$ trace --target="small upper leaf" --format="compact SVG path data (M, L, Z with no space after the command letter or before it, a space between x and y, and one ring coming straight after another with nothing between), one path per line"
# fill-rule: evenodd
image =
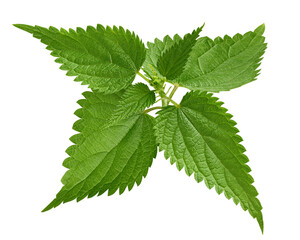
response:
M257 191L252 184L254 180L249 173L251 170L247 164L248 159L244 153L245 149L240 143L243 139L237 134L238 130L235 127L236 123L230 118L232 117L225 108L220 106L224 103L216 101L219 100L206 92L192 92L186 94L181 103L179 108L172 106L166 107L159 111L156 119L155 130L160 151L164 150L165 157L170 159L172 164L176 162L176 166L180 171L183 167L189 176L193 174L197 182L204 180L210 190L213 186L219 195L222 191L229 200L231 197L236 204L240 203L242 208L249 211L252 216L256 218L262 230L263 230L262 206L256 196L258 195Z
M118 190L121 195L125 190L127 186L130 191L136 182L138 186L146 175L153 159L156 155L157 146L153 131L153 117L139 111L136 113L133 112L126 117L119 121L111 121L111 117L113 116L122 97L124 90L113 94L104 94L97 91L84 93L85 99L78 102L82 107L74 113L81 119L74 123L73 129L80 132L69 139L76 145L69 147L66 152L71 156L65 160L63 165L69 169L62 178L62 182L64 185L55 198L43 211L47 211L63 203L77 199L77 201L83 200L86 196L90 197L103 194L107 189L109 196Z
M155 92L150 90L148 86L142 83L138 83L134 85L133 85L126 89L124 94L123 94L121 99L118 104L115 112L113 118L116 119L123 119L128 117L135 113L138 113L142 111L146 108L154 104L155 100Z
M224 38L217 37L214 41L207 37L199 38L192 50L183 72L178 78L171 81L172 82L193 90L203 90L213 92L225 91L238 87L255 80L259 72L258 68L264 52L266 48L265 38L262 35L264 31L264 25L260 25L254 32L247 32L245 35L237 34L232 38L226 35Z
M145 47L141 40L133 33L120 27L106 28L98 24L96 28L88 26L86 30L79 28L75 31L70 28L68 32L64 29L59 30L51 26L49 29L38 26L32 26L20 24L15 24L15 26L32 34L42 42L47 45L47 49L52 51L52 55L57 57L56 62L61 63L61 70L68 70L67 75L72 76L77 76L75 81L80 81L84 84L88 84L90 88L97 89L102 92L110 93L115 92L127 87L131 84L144 61L146 53Z
M203 26L198 28L195 30L190 34L186 34L183 39L181 39L161 55L157 62L157 67L162 76L166 77L168 81L176 78L181 75L190 53L204 25Z
M148 47L145 60L143 65L143 69L148 76L150 77L154 74L152 74L153 70L155 71L158 76L163 77L160 73L157 68L157 63L162 54L172 47L175 43L177 43L183 39L179 36L178 34L174 35L173 39L168 35L165 36L162 41L157 38L153 41L155 43L147 42L147 47Z

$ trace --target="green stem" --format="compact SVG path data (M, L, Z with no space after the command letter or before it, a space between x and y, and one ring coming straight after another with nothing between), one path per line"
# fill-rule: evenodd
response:
M171 88L170 86L166 93L166 96L168 94Z
M147 78L142 74L139 72L136 73L150 84L151 80Z
M158 89L158 93L161 98L162 103L162 107L164 107L168 105L168 100L166 98L167 96L165 92L164 93L164 89L160 89L159 91Z
M180 106L181 105L175 102L175 101L170 98L166 96L163 98L168 102L166 103L170 102L173 103L178 109Z
M171 100L176 91L179 87L179 85L178 84L174 84L174 87L171 92L169 96L170 99L171 97Z
M168 100L164 98L160 99L162 100L162 107L164 107L168 105Z
M181 106L173 100L170 98L172 97L179 86L178 84L175 84L173 89L170 95L170 97L168 97L164 91L164 87L153 87L155 88L157 93L160 95L162 103L162 107L164 107L168 105L170 101L172 103L178 108ZM151 79L149 79L139 72L136 73L145 80L152 86L154 86L151 83ZM159 108L154 108L157 109ZM146 109L145 111L147 111Z
M144 110L144 113L147 113L154 110L158 109L162 109L162 107L158 106L156 107L154 107Z
M176 91L179 87L179 85L178 84L174 84L174 87L171 92L169 96L169 97L171 100ZM169 104L169 101L168 102Z
M160 97L159 99L154 102L156 103L162 100L161 99Z

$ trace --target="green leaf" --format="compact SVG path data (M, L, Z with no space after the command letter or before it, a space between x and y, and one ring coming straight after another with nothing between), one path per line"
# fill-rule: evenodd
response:
M107 189L109 196L118 190L121 195L127 187L130 191L136 182L138 186L146 175L156 155L157 146L153 131L153 117L143 113L136 113L127 118L120 121L110 121L117 108L118 103L122 100L123 91L112 94L104 94L97 91L83 93L85 99L79 101L81 108L74 113L82 119L75 122L73 129L81 133L79 133L69 139L76 144L70 147L66 151L70 157L65 160L63 165L69 169L62 178L62 182L64 185L55 198L43 211L47 211L63 203L71 201L75 199L79 201L85 198L103 194Z
M126 89L125 93L123 94L121 99L119 102L114 115L114 118L119 120L130 116L135 113L141 112L146 108L154 104L155 102L155 92L150 90L147 85L146 85L142 83L138 83L134 85L133 85Z
M214 41L207 37L203 37L198 39L190 54L190 56L182 74L178 78L171 81L172 82L193 90L202 90L214 92L224 91L233 89L255 80L259 72L258 68L264 52L266 48L265 38L262 35L264 31L264 25L260 25L254 32L247 32L245 35L237 34L232 38L226 35L224 38L217 37Z
M206 92L192 92L185 95L179 107L171 106L166 107L159 111L156 120L155 129L160 151L164 150L166 159L170 158L171 164L175 163L179 171L184 167L188 176L194 174L195 179L198 183L204 179L205 183L210 190L213 186L219 195L223 192L228 199L232 198L236 205L240 203L242 208L249 211L252 216L257 219L261 229L263 231L262 207L259 201L256 197L258 194L256 189L252 184L254 180L249 173L251 170L247 164L248 158L244 155L245 149L240 143L242 139L237 133L236 123L231 119L232 115L229 114L225 108L220 106L224 103L216 101L219 100Z
M164 52L158 60L157 63L157 67L162 76L166 77L169 81L170 80L174 79L181 75L183 71L188 58L193 46L194 46L199 35L204 25L203 26L198 28L195 30L190 34L186 34L183 39L181 39L170 47L167 51Z
M120 27L106 28L98 24L96 28L88 26L86 30L78 27L76 31L72 29L67 30L63 29L59 30L53 27L48 29L38 26L32 26L20 24L15 24L15 26L30 33L35 37L42 40L40 41L47 45L47 49L52 51L52 56L57 57L56 62L62 64L60 68L67 71L67 76L77 76L74 81L79 81L83 84L88 84L90 88L97 89L102 92L111 93L116 92L127 87L131 84L144 61L146 53L145 47L141 40L133 33Z
M174 35L173 39L168 35L165 36L162 41L156 38L153 43L149 42L147 42L147 47L148 47L145 60L143 65L143 69L148 76L151 77L154 70L158 76L163 77L160 73L157 68L157 63L162 54L172 47L175 43L177 43L183 39L177 34L175 35Z

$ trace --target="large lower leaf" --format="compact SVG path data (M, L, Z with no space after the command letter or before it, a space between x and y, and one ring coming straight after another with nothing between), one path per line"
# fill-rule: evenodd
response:
M256 218L262 230L263 230L262 206L256 197L258 194L255 188L252 184L254 179L249 175L250 169L246 163L249 159L242 153L246 150L240 143L243 139L237 135L238 130L234 127L236 123L231 119L231 115L227 113L227 109L221 107L222 103L217 101L217 98L213 97L205 92L192 92L185 95L179 107L171 106L166 107L159 111L156 120L155 129L160 151L164 149L166 158L170 158L172 164L176 162L176 166L180 171L183 167L189 176L193 174L197 182L204 180L208 188L214 187L219 195L222 191L229 200L231 197L236 204L240 203L242 208L249 211L252 216Z
M136 76L136 72L140 69L144 61L146 52L144 45L139 38L133 33L120 27L106 28L98 24L96 28L88 26L86 31L79 27L75 32L72 28L68 31L63 29L59 30L51 26L49 29L38 26L32 26L20 24L16 24L15 26L32 34L42 42L47 45L47 49L52 51L52 55L57 57L56 62L61 63L61 69L68 71L66 75L73 76L77 76L75 81L80 81L84 84L88 84L91 89L98 89L103 92L110 93L118 91L130 85Z
M213 92L225 91L238 87L255 80L259 72L258 68L264 52L266 48L265 38L262 35L264 31L264 25L262 25L253 32L247 32L245 35L237 34L232 38L226 35L224 38L217 37L214 41L207 37L203 37L198 39L190 54L190 56L185 66L183 73L178 78L171 81L172 82L193 90L203 90Z
M81 132L70 139L76 144L66 149L70 157L65 160L63 165L69 169L62 178L62 182L64 185L56 197L43 211L46 211L63 203L76 199L79 201L87 196L91 197L97 194L100 195L107 191L110 196L118 190L121 195L125 190L127 186L130 191L136 182L138 186L146 175L153 159L156 155L156 143L153 131L153 117L141 112L133 113L126 118L119 121L110 121L122 97L124 91L113 94L103 94L97 91L84 93L85 99L78 101L82 108L76 111L76 115L82 118L74 124L74 129Z

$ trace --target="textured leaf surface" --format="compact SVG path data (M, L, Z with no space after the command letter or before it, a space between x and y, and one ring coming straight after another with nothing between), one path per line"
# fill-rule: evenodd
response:
M181 39L176 43L171 46L168 50L164 52L157 62L157 67L162 76L166 77L169 80L175 79L176 77L180 76L183 71L184 67L186 63L193 46L194 46L199 35L203 27L204 26L202 26L193 31L191 34L186 34L183 39Z
M43 211L47 211L63 203L76 199L79 201L85 198L103 194L107 189L109 196L118 190L121 195L125 190L127 186L130 191L136 182L138 186L146 175L153 159L156 155L156 143L153 131L153 117L142 113L134 113L127 118L120 121L110 121L111 116L113 116L119 102L122 99L123 91L117 93L105 95L97 91L84 93L85 99L79 101L81 108L74 113L81 118L75 123L73 128L79 133L69 139L76 144L70 147L66 151L70 157L65 160L63 165L69 169L62 178L62 182L64 185L56 197Z
M98 24L96 28L88 26L86 30L78 27L76 31L71 28L68 32L64 29L59 30L51 26L49 29L38 26L32 26L20 24L16 24L15 26L32 34L42 42L47 45L47 49L52 51L52 56L57 57L56 62L61 63L61 70L68 70L67 75L72 76L77 76L74 81L79 81L83 84L88 84L90 88L99 90L103 92L110 93L118 91L130 85L136 76L136 72L140 69L144 61L146 53L145 47L137 35L120 27L106 28Z
M152 69L153 68L157 74L158 76L163 77L160 73L157 68L157 63L162 54L172 47L174 44L182 40L182 39L178 34L174 35L173 39L168 35L165 36L162 41L156 38L153 43L149 42L147 44L148 49L147 50L146 57L145 61L143 65L143 69L147 74L149 77L151 76L153 71ZM152 67L151 69L150 64Z
M232 38L226 35L224 38L217 37L214 41L207 37L203 37L198 39L190 54L190 56L183 72L180 77L172 81L172 82L193 90L203 90L213 92L225 91L238 87L255 80L259 72L258 68L264 52L266 48L265 38L262 35L264 31L264 25L262 25L253 32L247 32L245 35L237 34Z
M227 113L227 109L220 106L224 103L216 101L219 100L206 92L192 92L185 95L179 107L169 106L159 111L156 120L155 129L159 146L161 152L163 149L166 159L170 158L172 164L176 162L176 166L180 171L183 167L189 176L193 174L197 182L204 180L209 190L214 186L218 194L223 192L228 199L232 198L236 204L240 203L242 208L249 211L252 216L256 218L262 230L263 230L262 206L256 197L258 194L255 188L252 184L253 180L249 173L251 170L246 163L249 159L242 153L246 150L240 143L243 139L237 135L238 131L234 126L237 124L231 119L231 115Z
M148 86L142 83L138 83L136 84L131 86L127 89L126 89L124 95L123 93L122 97L117 106L114 116L115 119L121 119L126 118L132 115L132 114L141 112L146 108L154 104L155 102L155 92L150 90Z

